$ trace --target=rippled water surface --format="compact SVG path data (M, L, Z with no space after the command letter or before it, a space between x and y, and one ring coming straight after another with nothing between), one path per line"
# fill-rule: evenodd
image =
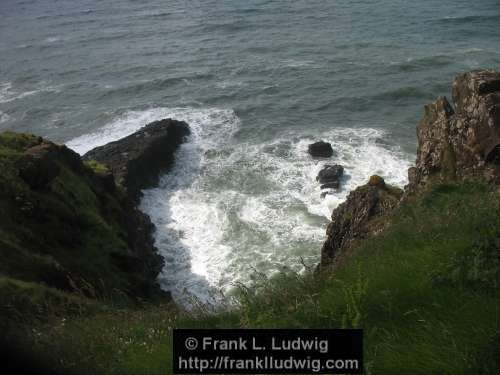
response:
M249 282L255 270L270 276L284 266L301 270L300 256L308 264L317 263L329 212L344 199L349 190L363 182L373 173L381 174L391 183L403 185L415 151L415 128L424 104L439 95L447 95L454 74L479 67L500 69L500 3L495 0L474 1L456 0L431 1L383 0L282 1L228 0L185 1L1 0L0 5L0 129L32 132L69 145L80 153L131 133L152 120L170 117L188 121L194 133L178 152L178 163L158 188L146 191L141 205L157 225L156 242L167 263L159 281L181 299L185 289L204 299L216 289L228 290L236 281ZM332 160L345 166L346 173L341 190L322 199L315 177L325 161L314 161L306 154L307 144L319 138L331 142L336 152Z

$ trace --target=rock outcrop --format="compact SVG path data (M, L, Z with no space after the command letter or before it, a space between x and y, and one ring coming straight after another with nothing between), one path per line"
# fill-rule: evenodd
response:
M408 170L409 182L405 189L405 195L399 189L387 186L380 176L372 176L367 184L359 187L350 193L345 202L335 209L332 214L332 220L327 229L327 239L323 246L320 267L330 266L347 253L356 241L373 235L381 231L391 212L403 200L422 189L429 183L459 180L470 178L479 178L496 185L500 184L500 73L489 70L466 72L455 79L452 92L454 107L444 96L426 106L424 115L417 127L418 147L416 165Z
M403 194L402 190L385 184L384 180L378 176L372 176L367 184L361 186L350 192L346 200L333 211L332 215L332 219L327 228L327 239L323 246L321 254L321 262L320 267L325 267L335 262L340 256L344 255L346 250L356 241L364 239L380 231L384 225L384 215L394 209L398 204Z
M452 92L454 107L443 97L425 107L425 115L417 127L418 147L416 165L409 170L409 183L406 191L413 192L425 185L429 179L451 180L475 177L484 178L488 181L496 184L500 183L500 73L493 71L485 70L483 71L474 71L460 75L454 80Z
M330 143L322 141L318 141L308 146L308 151L310 155L314 157L325 158L331 157L333 154L333 149Z
M169 296L158 287L157 276L163 266L163 260L154 246L153 233L154 227L148 216L137 209L137 201L141 188L156 184L160 173L173 162L175 150L189 132L188 124L172 120L163 120L151 124L128 137L91 151L83 158L65 146L58 145L37 136L7 132L0 134L0 213L0 257L0 276L24 282L39 283L50 287L91 297L122 298L126 296L135 300L162 298Z
M337 189L340 185L340 179L343 175L344 169L341 165L333 165L327 164L318 174L316 180L321 184L321 189L326 189L328 188L333 189Z
M178 147L190 133L189 127L185 122L168 119L164 119L149 124L130 136L94 149L83 155L83 160L94 160L106 165L114 175L116 182L125 188L128 195L137 201L141 195L141 190L158 184L160 173L173 164L175 151Z

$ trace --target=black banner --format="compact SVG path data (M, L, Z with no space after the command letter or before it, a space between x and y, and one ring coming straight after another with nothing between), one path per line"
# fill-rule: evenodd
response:
M362 374L363 364L362 360L363 350L363 330L323 330L315 329L293 330L257 330L253 329L245 330L230 329L224 330L200 329L175 329L173 335L173 370L175 374L322 374Z

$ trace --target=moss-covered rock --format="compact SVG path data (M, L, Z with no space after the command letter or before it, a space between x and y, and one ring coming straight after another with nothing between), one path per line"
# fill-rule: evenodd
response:
M95 162L83 163L79 155L66 147L54 144L37 136L7 132L0 134L0 241L0 276L21 282L28 282L93 298L104 298L132 300L147 299L164 296L156 281L156 277L162 267L163 262L153 245L152 233L153 227L148 217L136 209L134 201L116 187L113 177L106 167Z

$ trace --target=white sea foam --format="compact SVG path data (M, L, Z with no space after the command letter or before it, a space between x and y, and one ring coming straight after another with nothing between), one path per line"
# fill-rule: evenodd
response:
M389 147L379 143L386 137L383 131L369 128L355 129L334 128L322 134L283 133L279 138L267 143L251 143L238 141L234 136L241 123L233 111L220 109L156 108L144 111L131 111L94 133L77 138L67 144L80 153L130 134L149 122L167 117L184 120L190 124L192 134L188 142L182 145L177 153L175 165L156 188L145 190L140 208L149 215L157 228L155 236L156 245L165 259L165 267L159 278L161 285L172 292L175 298L188 305L191 294L203 301L213 301L219 290L226 291L237 282L249 283L255 269L270 276L285 266L300 270L299 255L309 264L319 261L319 249L324 238L325 226L333 208L343 201L350 190L366 182L370 175L377 173L383 176L387 182L401 186L406 183L406 170L410 164L408 156L396 147ZM316 175L326 163L338 163L346 167L341 191L332 192L323 199ZM314 160L307 153L307 144L319 138L332 143L337 155L329 160Z
M11 117L7 114L1 111L0 112L0 123L3 123L9 121Z
M44 43L50 44L58 42L62 40L62 37L60 36L55 36L53 37L48 37L44 39Z
M284 60L280 63L285 67L298 68L306 67L310 67L312 66L317 67L317 65L315 61L309 60L305 60L287 59L289 60Z
M8 102L12 95L12 83L8 82L3 82L5 83L0 83L0 103L3 103Z
M45 92L59 92L59 88L53 86L49 86L46 82L41 82L36 85L34 90L20 92L13 88L12 82L5 82L0 84L0 103L6 103L25 98L31 96L39 94Z

